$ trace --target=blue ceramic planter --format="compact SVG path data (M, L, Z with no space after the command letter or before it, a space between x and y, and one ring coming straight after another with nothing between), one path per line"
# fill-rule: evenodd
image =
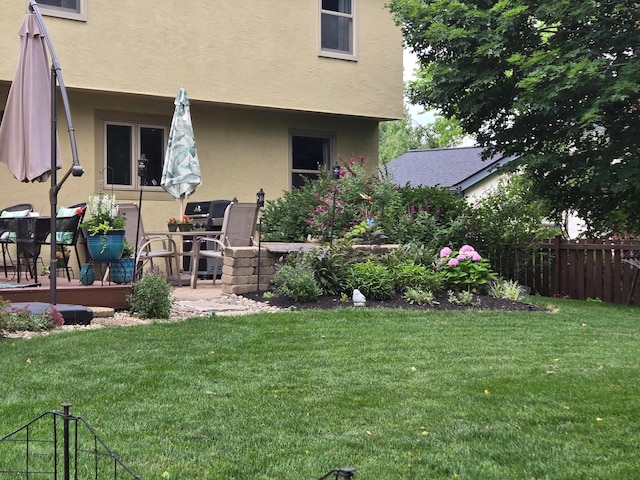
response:
M124 248L124 230L114 230L108 232L105 234L91 235L87 237L87 247L90 255L94 262L113 262L121 258Z
M82 264L80 274L80 281L82 285L88 286L93 284L95 280L95 272L92 264L88 263L84 263L86 264Z
M133 281L134 267L134 258L124 258L114 262L110 266L110 277L111 281L117 284L130 283Z

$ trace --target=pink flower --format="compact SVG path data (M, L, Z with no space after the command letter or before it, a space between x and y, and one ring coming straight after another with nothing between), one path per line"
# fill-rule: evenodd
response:
M440 252L440 258L444 258L448 256L452 253L451 249L448 247L444 247Z
M466 254L461 253L456 256L456 258L459 262L460 261L466 260L468 258Z
M474 252L475 250L472 246L468 245L464 245L460 248L460 252L463 253L470 252Z
M448 261L447 265L450 266L454 267L458 265L458 260L454 258L453 258Z
M476 252L472 252L471 257L472 260L474 261L478 261L482 260L482 257Z

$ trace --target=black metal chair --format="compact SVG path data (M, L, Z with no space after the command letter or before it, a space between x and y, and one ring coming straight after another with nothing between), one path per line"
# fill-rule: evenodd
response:
M70 256L67 256L65 249L73 246L79 269L81 265L81 262L78 250L78 246L81 236L81 230L79 226L83 221L87 206L87 203L79 203L66 208L61 208L58 212L56 219L56 254L60 268L64 268L68 281L71 281L71 273L69 265L69 260ZM36 226L35 238L37 243L41 245L51 245L51 237L49 233L50 227L44 223L38 223ZM55 274L53 271L49 274Z
M16 243L16 233L15 222L9 221L3 221L0 225L0 243L2 251L4 273L6 278L8 278L7 259L8 259L12 268L14 265L8 246ZM0 218L4 219L8 219L22 216L26 216L33 211L33 204L23 203L4 208L0 212Z

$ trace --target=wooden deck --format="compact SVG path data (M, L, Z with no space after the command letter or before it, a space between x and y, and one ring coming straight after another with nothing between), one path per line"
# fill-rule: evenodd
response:
M58 277L56 283L56 304L67 304L82 305L88 307L110 307L118 310L129 309L127 298L131 291L131 284L125 284L121 285L97 280L90 286L83 286L78 279L72 279L68 281L66 277ZM41 284L40 286L13 288L4 288L0 285L0 297L4 300L14 303L21 302L41 302L50 303L51 295L49 276L38 276L38 280ZM10 276L7 280L0 272L0 284L16 284L16 279ZM33 283L31 280L25 280L23 276L20 283L25 284Z

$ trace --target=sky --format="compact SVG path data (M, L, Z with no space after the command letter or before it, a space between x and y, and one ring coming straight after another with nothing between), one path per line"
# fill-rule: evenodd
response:
M418 66L417 57L410 50L405 48L403 51L403 81L406 82L415 78L415 71ZM425 112L424 107L411 105L406 102L409 109L409 113L412 119L421 124L433 122L434 116L434 111Z

